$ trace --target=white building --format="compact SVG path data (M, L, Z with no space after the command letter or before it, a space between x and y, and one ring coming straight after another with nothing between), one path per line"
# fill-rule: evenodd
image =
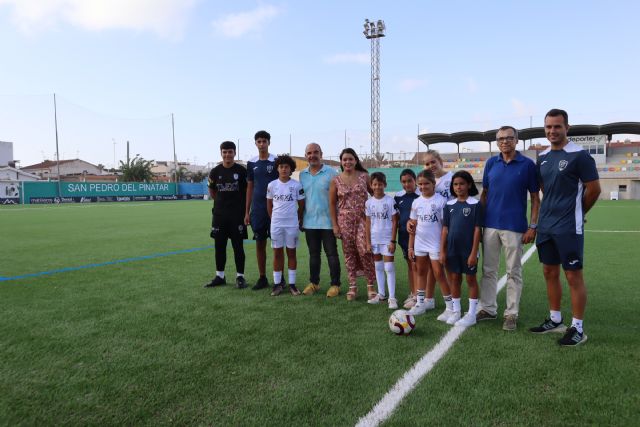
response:
M59 165L59 172L61 177L72 175L102 175L103 170L97 166L85 161L78 159L73 159L71 160L60 160ZM46 160L44 162L24 167L21 170L37 175L42 179L58 179L58 161Z
M13 161L13 142L0 141L0 167L9 165L9 162Z

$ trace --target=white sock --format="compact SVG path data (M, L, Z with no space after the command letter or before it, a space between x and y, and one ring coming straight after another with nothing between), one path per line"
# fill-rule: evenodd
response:
M550 318L553 322L557 323L561 323L562 321L562 316L560 311L555 311L551 310L550 313Z
M423 290L418 290L417 293L417 298L416 303L419 304L423 304L425 300L425 291Z
M288 270L289 285L295 285L296 279L296 270Z
M434 298L426 298L424 303L431 304L435 305L435 301Z
M583 321L582 319L578 319L574 317L573 319L572 317L572 326L576 328L579 333L583 333Z
M244 274L242 273L237 273L237 277L244 277Z
M273 271L274 285L277 285L281 283L282 279L282 271Z
M385 296L385 280L384 261L374 261L376 278L378 290L378 295Z
M476 310L477 312L478 299L471 299L470 297L469 302L469 308L468 313L470 313L475 316Z
M225 278L225 274L224 271L216 271L216 275L221 278L223 279Z
M384 263L384 269L386 273L387 279L387 284L389 291L389 298L395 298L395 289L396 281L395 270L395 266L394 262L390 261Z
M454 313L455 312L461 312L461 299L459 298L452 298L452 303Z
M445 304L447 310L452 311L453 311L453 304L452 299L450 295L444 295L443 297Z

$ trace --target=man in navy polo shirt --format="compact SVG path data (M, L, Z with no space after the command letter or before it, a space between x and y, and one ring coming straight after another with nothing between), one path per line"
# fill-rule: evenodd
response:
M532 243L535 239L537 218L540 204L539 189L534 162L517 151L518 134L516 129L510 126L502 126L495 135L501 153L487 160L484 170L481 200L485 210L485 226L483 236L483 274L480 287L480 303L476 318L477 321L497 319L497 279L501 250L504 250L507 276L506 291L506 307L504 313L503 329L509 331L516 330L519 311L519 304L523 285L521 260L524 244ZM527 224L527 193L531 199L531 223Z
M563 110L553 109L546 114L544 124L546 136L550 143L550 147L541 153L537 162L538 177L544 195L540 211L539 229L536 243L545 278L550 309L550 318L545 320L541 325L530 329L532 333L564 332L564 336L557 342L564 346L576 346L586 341L587 337L583 329L583 319L587 298L587 293L582 272L584 236L583 232L584 216L596 202L601 192L599 178L594 159L579 146L568 141L567 134L569 129L567 112ZM564 325L561 313L561 304L562 286L560 280L560 264L562 264L570 290L573 319L569 329Z
M256 255L259 273L259 279L251 289L256 290L270 287L266 276L266 242L270 235L270 218L267 212L266 196L268 184L279 177L275 164L276 156L269 153L270 135L267 131L261 130L254 135L255 144L259 154L247 162L247 183L245 216L244 221L246 225L251 225L256 243Z

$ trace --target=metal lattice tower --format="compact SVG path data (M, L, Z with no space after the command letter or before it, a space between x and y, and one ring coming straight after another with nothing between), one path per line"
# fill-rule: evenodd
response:
M364 25L364 34L366 38L370 40L371 44L371 156L377 158L380 156L380 38L385 36L385 26L384 21L380 20L376 22L371 22L366 18Z

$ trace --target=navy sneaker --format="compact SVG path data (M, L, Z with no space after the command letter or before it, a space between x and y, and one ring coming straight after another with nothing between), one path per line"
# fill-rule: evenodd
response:
M245 278L242 276L238 276L236 279L236 288L241 289L243 289L247 287L247 284Z
M267 279L266 276L261 276L256 283L252 288L252 290L258 290L263 289L269 287L269 284Z
M220 277L216 275L210 282L204 285L205 288L209 288L225 285L226 283L225 279Z
M587 341L587 335L583 333L579 333L576 328L572 326L566 330L566 332L562 338L557 342L562 346L571 346L575 347Z
M558 323L554 322L550 319L546 319L540 326L530 328L529 331L533 333L539 334L552 333L550 332L559 333L564 333L567 329L565 325L561 322Z

